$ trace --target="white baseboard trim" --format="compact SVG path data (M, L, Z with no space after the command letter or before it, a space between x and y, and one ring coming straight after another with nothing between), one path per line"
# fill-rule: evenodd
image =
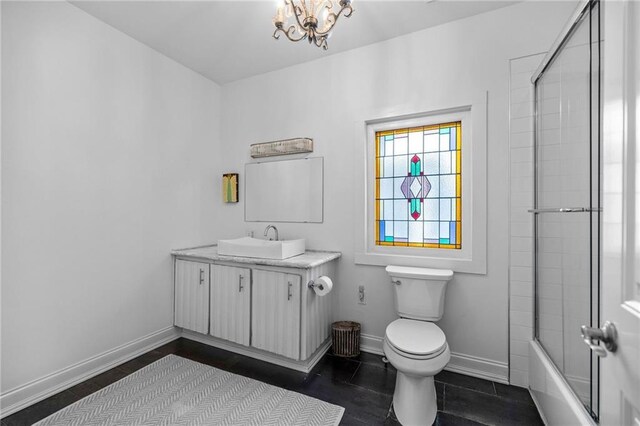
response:
M509 383L508 378L509 370L508 363L500 362L496 361L464 354L456 353L452 352L450 361L445 370L496 382L507 384Z
M320 346L307 360L299 361L288 358L251 347L245 346L221 339L208 335L202 334L188 330L182 329L182 337L242 355L288 368L308 374L329 349L331 345L331 340L330 338L323 342Z
M117 347L30 382L8 391L0 395L0 418L3 418L66 389L108 370L127 361L176 339L181 335L175 327L170 326Z
M469 355L452 352L450 361L445 368L445 370L493 381L508 384L508 363L505 363ZM361 334L360 341L360 347L361 351L380 355L384 355L383 349L383 337Z
M360 334L360 350L364 352L380 355L384 355L383 348L383 338L381 337L370 335L364 334Z

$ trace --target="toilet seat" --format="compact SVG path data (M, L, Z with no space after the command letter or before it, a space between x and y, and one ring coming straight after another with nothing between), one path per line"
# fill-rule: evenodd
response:
M386 329L385 338L391 348L400 355L414 359L430 359L436 357L446 350L447 346L446 337L441 329L435 324L430 322L406 319L399 319L392 322Z

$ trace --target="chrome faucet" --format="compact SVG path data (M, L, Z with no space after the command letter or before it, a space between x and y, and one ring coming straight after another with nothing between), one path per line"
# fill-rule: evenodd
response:
M275 241L277 241L279 240L278 231L276 227L272 225L268 225L265 230L264 235L266 238L270 229L273 229L275 233ZM269 238L269 240L274 240L271 238Z

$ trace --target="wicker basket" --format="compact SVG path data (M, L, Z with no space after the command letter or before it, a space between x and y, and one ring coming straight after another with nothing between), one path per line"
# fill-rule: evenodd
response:
M360 334L361 326L359 323L350 321L339 321L332 324L332 346L334 355L342 357L354 357L360 355L360 349L359 345L360 341Z

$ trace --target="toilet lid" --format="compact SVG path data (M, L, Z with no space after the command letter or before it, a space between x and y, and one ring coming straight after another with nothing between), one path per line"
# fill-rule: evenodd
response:
M446 339L445 335L441 329L433 323L424 321L404 319L398 319L391 323L386 330L387 341L400 351L410 354L422 356L440 352L446 344Z

